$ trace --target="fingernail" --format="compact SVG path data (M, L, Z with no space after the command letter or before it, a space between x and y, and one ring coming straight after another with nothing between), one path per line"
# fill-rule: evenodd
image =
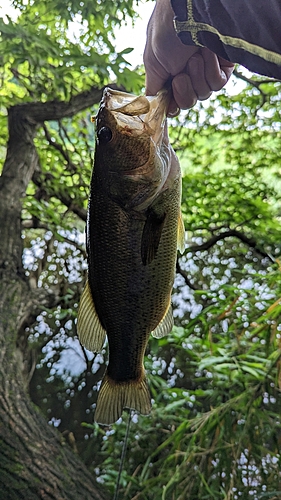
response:
M177 108L173 111L169 111L168 116L168 117L172 118L178 116L180 112L180 108Z

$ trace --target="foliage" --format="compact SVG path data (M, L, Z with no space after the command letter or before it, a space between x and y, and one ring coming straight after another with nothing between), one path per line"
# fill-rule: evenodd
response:
M182 207L187 235L185 253L179 257L173 299L176 327L167 338L150 341L145 363L154 402L151 417L133 416L125 465L120 479L123 499L256 499L277 498L280 493L280 465L281 313L280 242L280 84L253 76L239 93L231 97L224 91L206 103L197 106L171 122L170 137L180 159L184 174ZM73 116L40 123L35 140L40 169L35 171L23 201L22 217L23 261L26 278L34 290L44 289L54 293L58 299L55 307L45 308L25 326L25 335L28 340L27 377L31 397L44 413L48 421L59 429L107 491L114 491L127 420L127 416L107 430L92 424L99 382L103 374L107 355L106 347L97 356L87 352L78 342L75 328L77 309L86 274L84 228L89 184L94 151L94 133L90 118L98 102L93 102L92 108L87 107ZM1 21L0 75L3 83L0 93L0 159L4 161L8 133L7 110L11 105L67 101L94 86L101 88L110 82L138 93L144 85L140 70L132 71L125 60L126 53L117 54L114 48L114 29L124 18L135 15L133 2L52 1L14 2L21 12L16 21ZM71 24L75 21L80 25L74 37L70 37Z
M130 72L125 58L127 51L117 53L114 47L114 28L120 24L125 15L135 16L133 0L125 1L96 3L73 0L66 3L54 1L32 2L14 2L14 5L20 8L20 14L16 21L0 19L1 43L0 55L1 65L1 81L6 82L0 93L2 103L6 106L10 103L14 104L24 99L28 102L36 100L43 101L54 99L68 99L74 94L94 84L102 85L117 77L119 85L128 84L128 76L131 75L132 86L130 90L135 90L139 82L134 73Z
M161 339L157 361L162 358L161 369L149 377L155 401L150 419L139 417L131 430L126 470L123 474L124 498L158 499L213 498L266 498L279 488L280 446L280 298L273 304L269 295L264 304L268 306L261 315L254 292L223 286L223 290L235 299L230 303L224 299L218 299L215 305L205 309L184 328L178 326L167 339ZM116 443L124 434L124 425L115 426L114 434L108 434L103 446L103 452L106 457L101 474L102 478L110 481L106 470L113 469L119 450L115 450ZM280 269L275 269L269 278L277 285L276 293L280 296ZM160 372L167 382L159 380ZM146 458L140 464L140 456ZM148 442L150 453L146 453ZM148 361L147 368L152 365Z

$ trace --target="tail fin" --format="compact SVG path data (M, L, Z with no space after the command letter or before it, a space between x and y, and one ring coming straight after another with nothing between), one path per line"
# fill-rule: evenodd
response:
M96 422L103 425L109 425L117 421L122 415L123 408L128 408L133 409L144 415L148 415L151 410L151 399L150 394L145 376L145 374L139 379L135 381L123 382L117 382L111 379L106 373L102 382L101 388L98 396L97 405L94 418Z

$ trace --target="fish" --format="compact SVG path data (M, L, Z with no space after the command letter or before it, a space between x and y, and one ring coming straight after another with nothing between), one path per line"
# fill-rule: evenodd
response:
M107 336L109 349L109 361L98 395L94 419L99 424L110 425L120 418L125 407L147 416L151 410L151 398L144 367L144 357L150 334L157 338L167 335L173 328L171 297L175 274L177 249L184 250L184 228L181 212L181 174L179 162L168 140L166 112L170 94L166 89L153 96L140 96L105 88L96 118L96 142L94 164L91 181L87 215L86 238L88 265L88 279L80 300L77 323L77 331L81 344L91 351L100 352Z

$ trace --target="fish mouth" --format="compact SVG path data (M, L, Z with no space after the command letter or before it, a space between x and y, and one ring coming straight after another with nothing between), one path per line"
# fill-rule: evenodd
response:
M170 98L170 94L168 90L164 89L160 91L154 96L139 96L111 89L107 87L104 91L102 104L114 117L119 131L127 135L138 136L144 133L148 134L157 145L162 139L165 126L167 110Z

